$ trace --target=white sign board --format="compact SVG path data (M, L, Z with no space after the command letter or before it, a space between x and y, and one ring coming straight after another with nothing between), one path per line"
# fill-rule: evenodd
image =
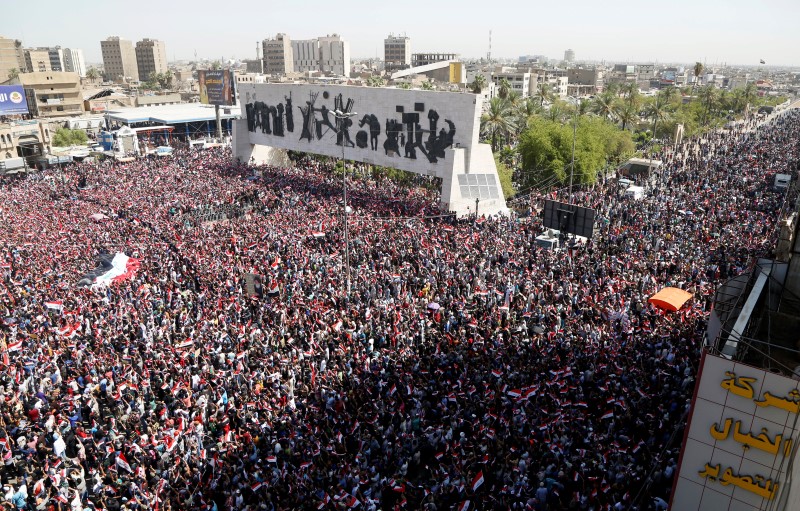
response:
M477 142L480 117L480 108L475 94L364 87L308 84L240 84L238 89L247 121L250 143L341 158L343 143L347 159L400 169L427 175L443 175L437 168L447 168L448 149L459 147L468 149ZM336 117L335 110L347 114L346 118Z
M678 511L724 510L737 511L768 510L775 509L785 481L790 458L794 453L794 444L797 440L797 420L800 409L800 381L795 380L704 352L687 432L681 456L679 471L670 509Z

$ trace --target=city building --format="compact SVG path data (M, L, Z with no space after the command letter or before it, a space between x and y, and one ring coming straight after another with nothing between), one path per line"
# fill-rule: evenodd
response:
M293 73L321 73L349 77L351 68L349 43L336 34L326 36L308 40L297 40L291 41L291 50L293 65Z
M264 72L268 74L279 75L284 75L295 72L293 50L293 43L288 35L279 32L274 39L264 39L262 42L262 51L264 66Z
M342 40L338 34L334 34L318 38L319 44L319 70L324 73L348 77L350 76L350 53L349 42Z
M384 54L385 70L388 72L405 69L411 66L411 38L404 36L395 36L391 33L384 41Z
M25 88L30 114L34 117L41 117L50 118L82 114L84 106L80 82L80 78L77 73L69 72L42 72L23 73L7 83L21 85Z
M291 41L293 60L293 66L294 72L301 73L315 72L318 71L318 66L319 44L317 39L312 39L308 40L299 40Z
M86 75L86 68L82 50L78 49L64 48L63 53L64 71L69 72L75 72L83 79Z
M101 48L103 59L105 79L111 81L139 81L139 76L136 53L133 44L128 40L121 39L116 36L112 36L101 42Z
M602 69L596 68L571 68L567 70L568 85L573 87L573 92L568 94L578 96L586 94L595 94L603 90L604 80L604 74Z
M567 49L564 54L564 61L570 63L574 62L575 58L575 54L574 50L570 49Z
M6 81L14 69L18 73L26 71L26 65L24 52L21 41L0 37L0 83Z
M507 80L510 86L512 91L518 93L523 99L534 95L536 90L537 76L528 71L509 70L495 73L492 76L492 81L498 90L503 79Z
M419 67L439 62L459 60L459 55L454 53L413 53L411 59L411 63L412 67Z
M27 72L39 72L54 71L59 72L64 71L63 60L63 52L60 46L50 48L46 47L24 49L25 61L25 68Z
M148 79L155 73L163 73L168 70L165 46L164 41L146 38L136 43L135 51L137 68L140 80L144 81Z
M21 157L26 159L28 167L34 166L36 158L51 151L51 134L55 132L56 126L51 127L50 122L43 120L23 120L4 123L0 123L0 161Z

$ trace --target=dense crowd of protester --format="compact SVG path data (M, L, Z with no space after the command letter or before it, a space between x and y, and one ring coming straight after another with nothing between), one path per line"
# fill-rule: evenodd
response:
M596 236L574 250L546 250L535 244L544 227L538 215L458 220L439 213L435 192L362 176L351 178L348 202L350 293L346 291L341 177L328 164L306 159L287 169L248 166L233 159L227 150L185 151L168 158L83 164L0 181L0 302L2 506L9 509L105 510L488 509L665 509L674 478L708 311L716 283L745 271L756 256L768 255L776 242L775 228L785 202L795 196L772 189L771 177L797 163L800 116L794 109L760 126L752 121L665 149L656 156L664 161L641 201L622 197L614 180L575 192L572 201L597 209ZM97 255L118 253L137 259L139 267L108 286L76 287L81 276L96 266ZM695 298L677 314L656 309L646 299L665 285L686 289ZM263 292L254 294L248 276L259 275Z

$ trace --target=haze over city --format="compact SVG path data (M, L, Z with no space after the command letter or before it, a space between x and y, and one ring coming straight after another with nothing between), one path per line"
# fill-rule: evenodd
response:
M169 60L191 60L196 54L200 58L255 58L255 42L283 31L298 40L336 32L350 42L353 58L383 57L382 41L389 33L404 34L412 38L413 51L443 51L460 53L464 58L484 58L489 50L489 30L492 34L491 50L493 58L513 58L526 54L539 54L558 59L568 47L574 49L578 60L649 62L695 62L758 65L761 58L769 65L797 66L798 62L800 2L789 0L769 0L756 3L739 0L722 3L681 0L656 4L627 0L611 2L586 1L537 3L513 0L499 4L479 4L410 0L399 4L385 5L359 0L339 4L317 0L279 3L248 0L225 4L203 0L189 3L143 0L134 4L107 4L99 9L97 2L73 1L66 10L62 2L43 0L37 3L36 23L20 23L17 16L3 16L0 20L0 32L31 46L64 45L83 48L88 62L101 62L99 41L113 34L130 39L149 37L166 41Z

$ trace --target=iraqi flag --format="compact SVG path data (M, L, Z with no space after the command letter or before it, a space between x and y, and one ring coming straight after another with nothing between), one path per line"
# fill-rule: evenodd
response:
M463 502L457 507L458 511L466 511L469 509L471 502L468 500L467 500Z
M63 310L63 302L60 300L50 300L52 301L47 301L45 302L45 306L47 309L60 311Z
M177 349L187 348L192 346L194 342L192 339L188 339L176 345Z
M611 419L614 417L614 413L613 410L610 410L605 413L605 414L601 416L601 420L607 419Z
M7 345L7 347L6 351L9 352L18 351L22 349L22 341L20 340Z
M325 236L325 232L319 231L316 231L311 233L314 238L324 238Z
M484 477L481 470L480 470L472 481L471 488L472 492L475 492L484 482Z
M107 268L105 272L97 275L94 281L95 285L109 285L113 283L118 283L133 277L140 266L140 260L129 257L123 253L116 253L114 257L110 260L111 267Z
M133 471L127 460L124 455L125 454L120 453L117 457L116 461L116 465L126 470L130 473L133 473Z

